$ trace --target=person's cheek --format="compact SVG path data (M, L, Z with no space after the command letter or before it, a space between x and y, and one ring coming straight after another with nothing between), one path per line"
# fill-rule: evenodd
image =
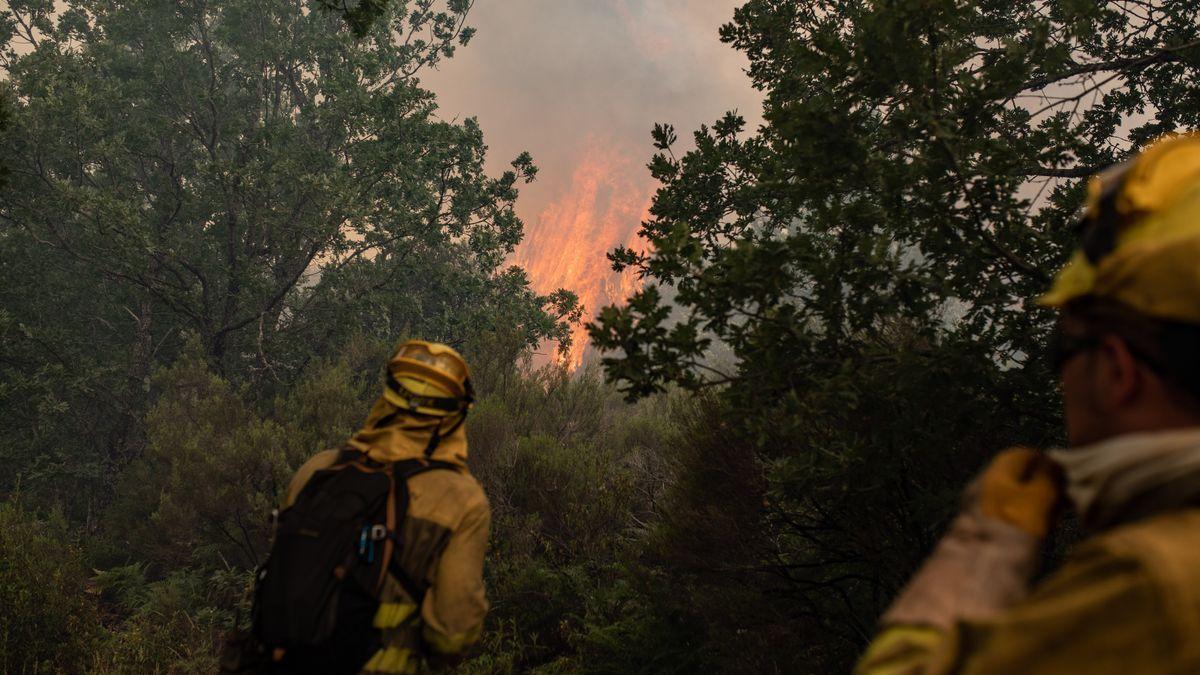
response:
M1064 365L1061 375L1060 384L1066 430L1069 444L1073 446L1087 445L1095 434L1093 417L1081 363L1084 359L1074 358Z

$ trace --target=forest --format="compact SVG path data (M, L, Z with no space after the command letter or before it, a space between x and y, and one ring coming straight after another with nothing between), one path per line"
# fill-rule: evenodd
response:
M570 288L542 295L510 259L524 232L514 207L538 168L526 152L497 175L485 170L487 130L472 118L446 120L419 75L472 46L471 0L57 0L7 0L0 22L0 673L215 672L221 636L249 619L249 587L272 537L268 516L298 465L357 430L381 387L383 367L397 341L412 337L449 343L471 363L478 401L467 424L472 470L486 489L494 515L485 575L492 612L462 673L847 672L875 633L878 618L954 516L962 487L996 451L1019 442L1043 448L1064 442L1055 377L1043 354L1053 315L1033 303L1073 249L1086 178L1167 132L1200 128L1200 6L1189 0L746 0L714 37L749 58L746 76L763 97L762 124L754 129L734 111L695 130L646 119L646 169L659 186L637 248L614 249L608 261L643 281L625 304L584 308ZM581 321L602 357L574 372L532 356L550 340L565 346Z

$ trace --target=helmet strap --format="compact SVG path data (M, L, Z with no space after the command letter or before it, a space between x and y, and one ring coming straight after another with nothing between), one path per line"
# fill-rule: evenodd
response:
M424 454L426 458L431 457L440 443L443 436L441 430L441 422L439 422L435 428L425 449ZM460 414L459 418L449 430L444 434L447 436L451 435L463 425L467 416L467 410L465 407Z
M377 421L372 427L376 429L381 429L391 424L398 416L402 411L401 409L397 409Z
M440 420L438 424L434 429L429 441L424 451L424 456L428 458L432 456L439 444L441 439L440 433L441 427Z

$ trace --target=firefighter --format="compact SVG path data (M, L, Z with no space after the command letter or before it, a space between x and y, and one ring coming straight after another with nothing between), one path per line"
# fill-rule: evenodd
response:
M397 565L383 579L371 625L361 628L375 633L377 639L360 671L364 673L411 673L429 666L453 664L478 639L488 607L483 580L483 564L490 526L490 508L483 489L468 470L465 421L472 394L468 366L456 351L445 345L413 340L402 344L388 363L385 389L371 410L363 428L352 436L345 449L322 451L304 464L291 481L283 505L284 511L298 501L313 476L345 463L346 452L359 454L371 467L408 464L425 469L407 479L408 509L397 529Z
M1051 355L1060 378L1069 448L1044 453L1018 447L999 454L967 490L963 509L933 553L882 618L882 630L857 666L859 674L1016 673L1200 673L1200 422L1200 135L1165 137L1130 160L1095 177L1090 184L1081 247L1040 302L1060 311ZM1029 580L1039 566L1043 540L1055 526L1061 500L1072 504L1088 535L1057 571L1035 586Z

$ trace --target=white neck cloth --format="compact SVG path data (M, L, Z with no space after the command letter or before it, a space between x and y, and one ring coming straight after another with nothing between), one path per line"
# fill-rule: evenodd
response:
M1164 431L1129 434L1079 448L1049 450L1048 455L1064 469L1068 481L1067 492L1084 523L1090 527L1106 527L1115 523L1196 502L1200 494L1200 426Z

